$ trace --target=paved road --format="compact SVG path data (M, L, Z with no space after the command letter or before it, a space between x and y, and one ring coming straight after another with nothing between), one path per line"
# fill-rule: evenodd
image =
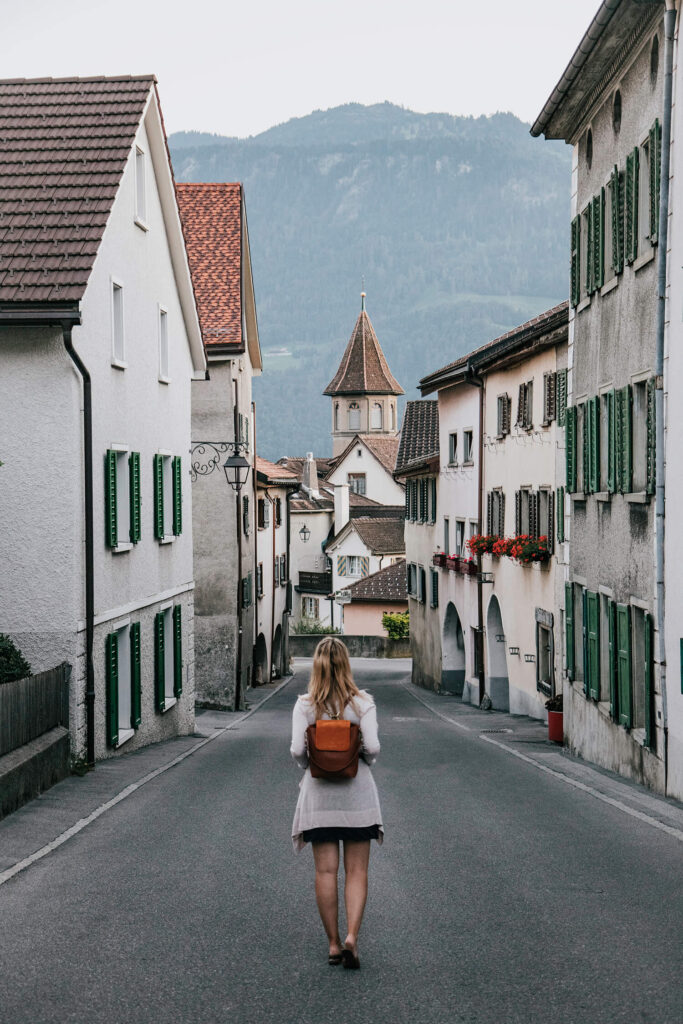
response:
M356 677L377 696L383 749L376 771L387 829L383 848L372 847L370 899L361 939L362 971L327 967L325 940L315 911L310 850L294 857L289 838L299 772L288 760L289 715L304 678L298 675L250 717L139 789L41 860L0 886L0 1021L4 1024L111 1024L120 1022L281 1024L375 1024L379 1021L424 1024L601 1024L607 1022L678 1024L683 1020L682 964L683 856L681 808L577 764L544 745L537 725L482 740L481 730L510 722L404 686L406 663L356 662ZM0 822L0 852L5 837L16 845L36 810ZM561 759L568 765L565 779L554 773ZM70 791L52 790L56 804Z

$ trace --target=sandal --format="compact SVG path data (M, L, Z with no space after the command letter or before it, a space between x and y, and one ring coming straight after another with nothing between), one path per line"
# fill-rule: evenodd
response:
M344 947L341 955L344 968L349 969L360 969L360 961L357 955L351 949Z
M337 954L328 954L328 964L331 966L336 966L341 964L343 957L341 952Z

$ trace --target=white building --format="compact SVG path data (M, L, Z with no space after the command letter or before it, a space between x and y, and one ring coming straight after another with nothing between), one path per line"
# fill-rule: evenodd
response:
M0 631L10 634L37 672L65 660L71 664L70 725L72 756L89 760L194 730L193 579L192 518L189 496L190 388L192 377L204 377L206 365L154 78L20 80L0 83L0 117L14 119L13 139L0 154L4 184L13 186L14 198L2 197L3 224L16 244L4 247L0 307L0 434L2 438L0 562L5 567L0 595Z

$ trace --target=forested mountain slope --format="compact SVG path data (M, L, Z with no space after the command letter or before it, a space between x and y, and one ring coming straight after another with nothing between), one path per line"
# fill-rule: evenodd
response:
M238 180L244 182L264 367L263 376L256 383L258 449L267 459L313 451L320 456L331 452L329 400L320 394L335 372L358 313L363 278L368 310L393 373L411 397L418 378L567 297L570 150L567 146L530 138L528 126L509 113L477 118L417 113L386 103L368 107L352 104L289 121L252 138L236 139L189 132L178 133L169 139L177 181Z

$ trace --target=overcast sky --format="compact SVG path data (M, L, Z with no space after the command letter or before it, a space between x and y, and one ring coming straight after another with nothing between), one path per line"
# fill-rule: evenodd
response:
M368 104L387 100L423 112L434 111L476 115L508 110L529 121L535 118L599 6L598 0L343 0L121 0L0 0L0 73L3 78L156 73L167 130L195 129L241 136L255 134L288 118L352 101Z

